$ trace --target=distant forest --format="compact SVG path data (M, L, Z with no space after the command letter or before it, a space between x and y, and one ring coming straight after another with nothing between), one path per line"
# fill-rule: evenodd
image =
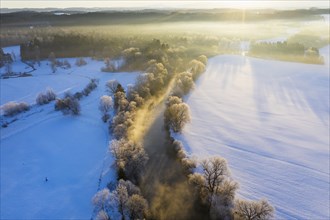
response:
M245 22L250 22L280 19L318 19L318 14L329 14L329 9L318 9L312 8L310 9L288 10L282 10L284 11L267 9L263 10L250 10L228 9L194 10L152 10L130 11L113 11L95 12L73 11L60 11L44 12L24 11L8 13L1 13L1 27L8 27L12 26L21 27L33 25L40 26L50 26L79 25L96 25L119 24L131 24L148 23L171 22L200 21L242 21L243 17Z

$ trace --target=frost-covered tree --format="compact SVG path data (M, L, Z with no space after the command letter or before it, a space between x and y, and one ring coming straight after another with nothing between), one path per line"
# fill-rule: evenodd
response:
M103 210L102 210L98 212L95 218L95 220L110 220L110 218L107 213L108 212L106 212Z
M129 197L127 189L125 185L121 184L121 181L117 186L115 192L117 198L118 206L118 210L121 215L122 215L122 219L125 219L125 211L128 199L129 199Z
M203 174L196 173L189 175L189 182L194 185L199 192L201 197L202 201L208 205L210 209L210 212L215 219L222 219L231 218L231 211L234 205L233 204L235 193L238 188L238 184L232 181L230 177L230 173L228 169L226 160L220 157L214 157L208 160L203 160L202 165L203 170Z
M128 199L127 205L130 219L144 219L147 214L148 208L148 204L146 200L141 195L135 194Z
M234 215L236 220L267 220L272 218L274 213L274 208L269 204L267 200L254 201L238 200L235 203Z
M174 148L177 154L177 158L179 159L187 175L192 173L194 168L196 168L197 164L194 158L189 158L186 153L183 146L182 142L175 140L173 143Z
M189 72L181 72L183 73L179 73L177 77L177 82L176 87L174 91L175 94L179 96L181 96L185 95L193 88L195 84L193 78L193 74Z
M207 64L208 60L206 56L205 55L201 55L196 59L201 62L205 65Z
M145 73L140 75L139 75L136 80L135 85L135 90L138 94L141 97L145 99L149 98L151 96L150 83L151 82L154 80L154 74L152 73Z
M193 79L196 80L201 73L205 71L205 65L207 65L202 62L198 60L195 60L195 59L191 61L189 65L190 67L190 71L192 74Z
M110 118L109 111L112 109L113 105L112 98L113 97L105 95L101 97L100 98L99 109L101 112L102 116L102 120L105 122Z
M96 219L104 220L111 219L143 219L146 215L148 211L148 204L146 200L142 197L140 189L138 187L128 180L124 181L123 179L120 179L115 189L110 192L107 188L101 190L95 194L92 200L94 207L94 212L98 214L96 214Z
M186 123L190 121L190 119L189 106L181 101L181 103L178 103L170 104L176 100L170 97L168 102L167 103L167 107L164 113L165 119L166 124L175 132L181 132L181 131Z
M115 156L118 169L123 171L128 179L135 183L138 182L139 179L143 171L148 160L148 157L142 145L138 143L133 143L135 142L123 139L122 139L120 140L113 140L110 145L110 150L112 151Z
M109 190L110 189L105 188L97 192L94 196L92 200L93 205L99 210L108 211L110 207L111 194Z

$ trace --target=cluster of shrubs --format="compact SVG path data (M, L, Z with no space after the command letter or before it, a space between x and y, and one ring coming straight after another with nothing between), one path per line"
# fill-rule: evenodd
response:
M30 108L28 104L24 102L8 102L2 106L2 110L3 110L5 116L13 116L22 112L28 111Z
M56 99L56 95L52 89L50 88L44 93L40 93L37 95L36 102L38 105L42 105L47 104L52 101Z
M116 139L127 138L128 138L128 132L133 123L136 112L136 104L133 100L131 102L127 99L126 94L123 88L120 84L118 84L116 92L114 94L114 107L118 113L113 117L112 121L111 128L113 134Z
M98 82L98 80L96 79L91 79L90 81L83 90L82 93L84 96L88 96L91 92L92 91L96 88L97 88Z
M115 80L111 80L106 83L106 89L110 96L105 95L100 98L100 103L99 108L102 114L102 118L105 122L110 118L108 113L113 106L117 113L113 118L110 128L115 138L110 142L109 149L113 154L115 156L119 182L115 189L112 191L108 188L99 191L93 198L93 203L95 207L96 219L144 219L149 215L148 206L148 202L143 197L138 187L132 183L138 184L146 164L149 159L142 144L130 140L128 136L128 131L134 123L134 118L137 108L136 102L132 100L128 100L124 89L119 82ZM113 103L112 100L111 94L113 97Z
M59 67L66 69L67 69L71 68L71 64L66 60L61 61L57 60L56 61L56 66Z
M67 114L78 115L80 114L80 105L79 100L84 96L88 96L92 90L93 90L97 87L98 83L99 82L95 79L91 79L89 83L87 85L82 91L83 92L76 92L73 96L71 93L67 93L65 94L63 99L60 99L58 98L55 103L55 110L59 110L63 112L63 114Z
M88 96L96 87L97 89L98 81L97 79L91 79L90 81L81 92L77 92L72 96L75 98L79 100L84 96Z
M103 72L114 72L116 70L114 65L112 64L110 59L108 58L106 58L104 62L105 63L105 67L102 67L101 70Z
M94 210L96 214L96 219L100 220L117 219L145 219L149 216L148 203L146 199L144 199L139 188L131 182L127 180L120 179L116 188L111 191L111 189L107 188L101 190L96 193L92 200L95 208Z
M121 85L115 80L111 80L106 83L106 87L109 95L113 95L114 99L114 107L118 114L113 118L111 127L114 135L117 139L127 138L128 131L133 124L136 110L144 104L146 100L153 96L158 94L163 91L165 87L169 81L169 75L166 69L162 63L158 63L154 60L148 61L148 66L146 72L148 73L142 74L138 77L134 86L128 86L127 94Z
M169 82L170 77L171 77L168 73L167 69L165 67L162 63L157 63L156 60L150 60L147 65L146 73L139 75L136 82L134 87L131 92L133 92L143 98L146 99L150 98L150 97L158 94L166 88L166 86Z
M50 63L50 68L51 66L52 73L55 73L57 69L57 67L60 67L64 69L68 69L71 68L71 64L66 60L61 61L56 59L55 53L51 52L49 55L48 59Z
M55 105L55 110L59 110L62 111L63 114L67 114L78 115L80 114L80 105L79 100L69 93L66 93L64 98L62 99L57 99Z
M81 67L79 66L83 66L87 64L87 62L82 58L78 58L77 60L76 58L75 65Z
M165 90L170 80L173 75L168 74L167 70L163 64L154 60L150 60L147 64L146 73L140 75L137 79L135 84L128 87L127 94L121 85L115 80L111 80L106 83L106 88L109 95L113 96L113 104L116 114L113 118L110 128L115 138L111 143L109 147L116 159L116 164L118 171L118 178L128 180L134 183L138 183L148 160L148 156L141 144L130 140L130 129L133 129L137 109L144 105L145 101L150 98L157 95ZM169 127L176 131L180 131L186 121L190 119L188 106L178 97L169 97L167 104L167 119ZM181 155L180 160L186 169L187 173L191 173L193 168L196 167L195 162L189 159L183 152L183 148L177 145L177 153ZM139 50L133 48L124 52L126 57L134 57L139 56ZM195 74L202 70L192 61L190 70ZM101 98L100 109L103 114L109 110L104 108L104 103ZM122 210L123 205L118 204L119 210ZM198 65L202 64L205 68L201 61L196 61ZM125 216L122 211L120 211L121 216ZM105 216L104 211L101 215ZM130 218L135 219L131 215Z

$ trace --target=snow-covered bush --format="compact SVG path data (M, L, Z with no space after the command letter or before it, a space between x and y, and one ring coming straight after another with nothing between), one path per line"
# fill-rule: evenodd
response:
M112 98L111 96L107 96L105 95L100 98L99 110L100 110L102 115L102 119L105 123L110 117L109 112L112 107L113 107L113 103Z
M29 110L30 107L29 106L27 103L23 102L17 103L19 102L9 102L5 104L4 104L2 108L3 111L5 116L12 116L25 111Z
M47 104L52 101L56 99L56 95L54 91L50 88L44 93L40 93L38 94L36 99L36 103L40 105Z

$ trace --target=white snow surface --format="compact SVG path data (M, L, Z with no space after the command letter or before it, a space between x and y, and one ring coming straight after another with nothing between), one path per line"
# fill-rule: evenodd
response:
M266 60L232 55L221 55L209 59L206 71L198 80L195 89L184 99L190 107L192 122L186 125L182 133L174 137L183 142L189 155L202 159L217 155L227 159L233 177L240 185L238 196L247 199L257 199L266 198L275 206L276 212L275 219L329 219L329 111L329 63L322 65L316 65ZM320 50L327 61L329 58L329 46Z
M80 102L81 106L81 115L77 116L64 115L60 112L54 111L54 102L41 106L34 105L29 111L9 119L3 119L9 121L14 118L19 119L5 128L0 128L1 174L0 219L90 219L93 213L92 198L99 188L103 188L110 181L115 181L115 170L111 167L114 161L112 156L108 152L108 143L110 139L107 125L101 121L101 116L98 107L100 97L105 94L105 81L116 78L123 86L133 83L139 73L100 73L100 68L104 66L103 62L95 61L86 58L88 65L80 67L74 66L75 58L68 59L73 68L66 70L59 68L55 74L50 73L50 68L46 65L47 61L43 61L36 71L32 72L33 76L8 79L1 79L1 104L14 100L23 101L34 104L36 95L40 92L45 91L47 87L52 87L60 97L65 90L74 92L82 90L89 81L89 78L96 78L100 80L99 85L88 97L83 97ZM13 69L22 64L19 60L13 64ZM46 176L49 181L45 182Z

